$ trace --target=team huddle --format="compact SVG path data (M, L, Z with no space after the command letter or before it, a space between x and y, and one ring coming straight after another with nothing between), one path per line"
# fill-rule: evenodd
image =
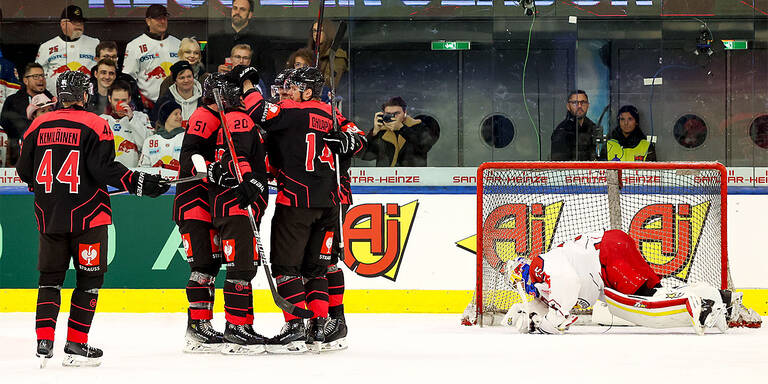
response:
M343 309L344 278L337 264L341 211L351 203L348 170L352 157L364 150L365 134L319 97L325 80L319 69L308 67L289 71L279 76L280 100L266 101L256 88L260 78L257 69L239 65L227 74L211 74L203 84L203 105L193 112L181 147L179 179L192 181L178 183L173 206L173 220L178 224L191 273L186 289L189 305L185 352L239 354L315 352L345 348L347 331ZM82 109L90 93L86 76L78 72L64 72L56 82L62 108L36 121L25 134L17 173L35 194L35 213L40 233L39 269L40 276L36 315L37 353L43 367L52 356L55 326L61 300L60 293L70 258L77 272L77 286L72 296L64 365L79 366L100 364L101 350L88 344L88 334L106 269L107 235L106 226L112 222L107 185L141 196L157 197L169 190L169 182L155 175L130 170L115 161L113 134L103 119ZM251 282L265 259L258 229L269 199L268 181L275 180L277 188L276 209L272 220L270 261L276 285L273 294L285 317L286 324L275 337L265 337L254 330ZM211 324L216 277L223 264L226 268L224 288L225 327L221 333ZM203 157L207 170L204 177L195 177L195 157Z

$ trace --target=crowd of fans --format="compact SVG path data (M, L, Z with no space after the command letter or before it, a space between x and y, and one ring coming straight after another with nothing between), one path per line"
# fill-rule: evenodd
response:
M60 23L61 34L41 44L35 61L25 65L21 74L0 54L0 166L13 166L19 153L19 141L34 118L56 107L55 82L60 74L70 70L80 71L90 75L93 91L85 109L103 117L114 131L117 160L129 167L143 166L178 167L178 151L189 116L201 103L202 83L212 72L228 73L235 65L251 65L257 67L268 84L261 81L258 88L268 97L276 69L265 42L255 38L251 20L253 0L234 0L232 6L230 23L225 23L223 30L212 30L205 51L210 65L204 66L201 43L194 37L179 38L168 34L168 11L163 5L152 5L146 9L146 30L125 46L123 65L119 67L119 49L115 41L101 41L85 34L86 20L80 7L71 4L62 11ZM583 90L570 92L566 101L567 117L554 129L551 139L551 160L575 160L656 161L654 144L646 138L641 128L638 110L632 106L622 106L618 113L616 126L606 138L586 115L589 108L589 98ZM377 166L428 166L427 155L440 136L437 120L426 115L410 116L405 99L394 97L385 102L374 118L374 123L368 134L369 147L361 156L363 160L375 160ZM286 70L316 65L327 78L322 100L329 102L332 77L335 88L348 68L348 55L341 47L333 53L335 72L331 78L330 49L337 27L330 21L324 20L319 37L320 45L316 47L317 23L307 30L307 44L289 55L285 63ZM175 148L176 157L164 155L158 157L160 147Z

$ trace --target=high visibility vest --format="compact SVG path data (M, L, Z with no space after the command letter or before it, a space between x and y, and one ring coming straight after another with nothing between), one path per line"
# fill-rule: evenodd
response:
M645 161L650 144L650 142L644 139L639 142L638 145L633 148L622 147L615 138L607 141L606 145L607 147L607 160L612 161Z

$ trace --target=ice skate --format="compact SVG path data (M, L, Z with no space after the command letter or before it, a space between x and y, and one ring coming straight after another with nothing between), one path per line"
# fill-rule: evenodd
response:
M325 341L321 346L321 352L345 349L348 347L346 339L347 333L347 327L344 318L330 318L326 324L325 329Z
M307 351L307 345L305 344L306 336L304 323L302 319L295 319L285 323L281 330L281 332L268 340L266 346L267 353L283 354L298 353L302 353Z
M221 348L221 353L235 355L256 355L265 352L265 339L260 335L250 332L248 325L237 325L227 322L224 334L223 339L225 345Z
M48 340L42 339L37 341L37 350L36 355L39 359L40 367L41 369L45 367L48 361L52 358L53 354L53 340Z
M64 351L66 355L62 363L63 366L70 367L95 367L101 364L100 358L103 356L102 350L91 346L86 343L79 343L67 341L64 348Z
M311 319L310 318L309 325L307 328L306 335L306 343L309 350L315 353L319 353L322 348L322 344L326 341L325 327L328 321L328 318L323 318L320 317Z
M215 330L211 324L210 320L195 320L189 319L185 337L185 345L182 352L189 353L220 353L224 345L223 334Z

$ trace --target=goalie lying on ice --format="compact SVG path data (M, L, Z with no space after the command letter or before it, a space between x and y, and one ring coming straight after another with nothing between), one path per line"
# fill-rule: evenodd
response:
M537 332L562 335L577 318L568 312L577 304L582 308L591 307L598 298L607 301L611 314L641 326L657 328L683 327L691 325L697 334L704 334L704 328L715 327L724 333L728 327L728 319L737 318L741 305L742 293L723 290L701 283L671 287L662 287L658 276L645 261L632 238L621 230L611 230L586 234L552 248L549 252L528 260L522 257L508 261L506 269L510 279L535 298L527 303L517 303L510 308L503 323L517 326L521 333Z

